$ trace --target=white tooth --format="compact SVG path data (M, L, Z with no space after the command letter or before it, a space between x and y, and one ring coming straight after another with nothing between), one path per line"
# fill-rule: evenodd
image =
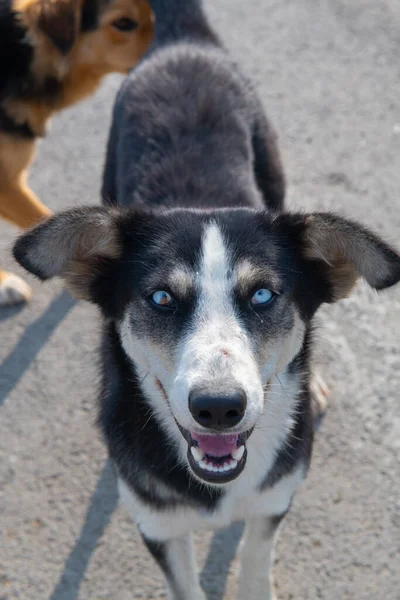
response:
M207 465L207 462L204 460L202 460L198 463L199 465L202 469L206 469Z
M225 462L227 463L224 463L223 469L226 473L226 471L230 471L231 469L230 465L228 464L230 463Z
M225 471L225 470L224 466L219 466L218 471L221 473Z
M213 472L219 472L219 467L217 466L213 466Z
M235 461L240 461L244 455L245 447L242 445L231 453L233 459L237 460Z
M197 448L199 447L191 446L191 451L192 455L196 462L200 462L204 457L204 453L201 449Z
M211 471L213 471L213 467L212 462L211 464L210 462L206 464L206 470Z
M232 470L236 468L238 463L237 462L236 460L230 460L229 464L231 469L232 469Z

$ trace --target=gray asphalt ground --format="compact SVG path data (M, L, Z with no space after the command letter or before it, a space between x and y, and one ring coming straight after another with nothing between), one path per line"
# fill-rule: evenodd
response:
M0 311L0 537L0 600L117 600L164 598L163 582L123 510L117 506L114 483L94 421L97 375L95 366L98 325L94 308L73 301L58 282L42 285L31 279L35 293L29 307ZM266 0L259 2L216 0L208 3L215 25L230 48L256 81L269 114L278 130L289 183L289 205L296 208L335 210L364 222L400 248L400 107L399 103L400 5L397 0ZM316 358L331 389L329 412L318 434L312 468L283 527L277 550L275 572L280 600L400 600L400 351L400 288L377 295L361 284L351 298L321 311ZM31 176L32 187L52 209L64 209L84 202L97 203L105 144L113 98L120 80L117 76L108 80L96 97L57 118L39 152ZM196 535L199 562L208 599L234 598L235 552L241 529L239 525L228 531ZM1 265L21 273L8 252L16 231L0 223Z

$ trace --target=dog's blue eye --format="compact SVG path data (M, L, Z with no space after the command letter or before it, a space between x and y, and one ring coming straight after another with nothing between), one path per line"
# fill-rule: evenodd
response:
M274 297L274 293L267 289L264 288L257 290L251 299L251 303L253 306L264 305L269 303Z
M154 292L151 297L152 300L155 305L162 307L169 307L173 305L174 304L174 300L170 294L164 290L161 290Z

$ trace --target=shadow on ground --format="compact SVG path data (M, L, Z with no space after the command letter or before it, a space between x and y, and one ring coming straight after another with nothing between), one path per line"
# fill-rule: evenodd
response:
M88 508L85 521L79 536L65 563L61 577L48 600L76 600L90 560L98 542L109 522L118 502L115 480L110 462L107 461L100 476ZM27 327L13 349L0 366L0 406L18 383L54 331L75 305L77 301L64 290L53 300L45 311L32 323ZM235 555L243 527L240 523L219 531L214 534L205 565L201 574L201 582L207 596L207 600L218 600L223 596L231 562ZM10 309L0 314L0 320L14 316L16 309Z
M114 474L110 464L107 460L99 479L95 491L92 496L83 527L77 540L66 561L62 575L49 600L74 600L78 597L79 589L91 557L98 542L109 522L118 502Z
M109 522L118 503L115 478L110 462L107 461L100 476L94 493L91 499L83 527L77 540L66 561L61 577L49 599L50 600L76 600L79 594L79 590L92 555L96 548L98 542ZM242 524L235 524L230 527L216 532L213 537L205 565L201 574L201 582L208 600L220 600L223 596L231 562L235 555L243 528Z
M0 406L4 403L5 399L17 384L45 344L53 332L67 315L77 302L77 301L70 296L68 292L64 290L53 300L43 314L27 327L15 347L5 359L0 366ZM10 309L7 308L6 315L11 316Z
M201 584L206 594L207 600L221 600L224 596L225 587L228 578L230 565L237 552L237 548L241 538L244 526L243 523L235 523L229 527L215 532L212 540L205 565L201 574Z

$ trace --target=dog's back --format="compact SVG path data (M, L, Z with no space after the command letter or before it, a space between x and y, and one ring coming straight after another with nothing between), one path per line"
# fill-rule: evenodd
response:
M284 193L284 182L274 135L264 116L259 102L249 82L240 72L219 41L202 10L200 1L172 2L155 1L152 7L156 17L155 38L149 56L126 80L117 98L104 177L103 196L106 203L124 205L139 203L205 207L250 205L261 208L265 202L272 208L281 207Z

